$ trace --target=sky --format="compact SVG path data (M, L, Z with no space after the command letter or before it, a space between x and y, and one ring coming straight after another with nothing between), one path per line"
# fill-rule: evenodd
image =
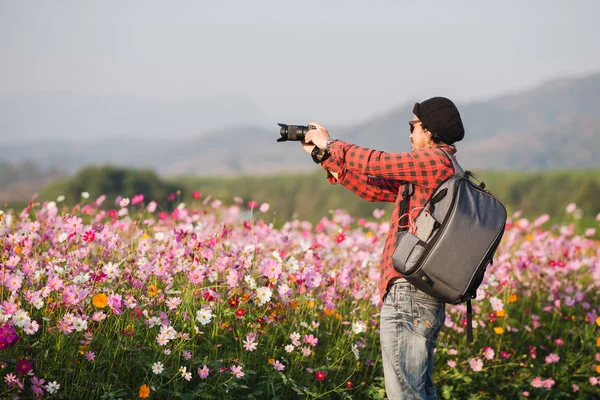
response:
M50 91L68 91L82 94L129 96L145 100L174 102L225 95L243 98L253 102L266 117L278 122L291 118L324 121L335 124L358 122L403 104L439 95L464 103L530 88L553 78L583 76L600 71L600 54L598 50L600 1L531 0L527 1L389 1L377 0L225 1L78 0L28 1L0 0L0 97Z

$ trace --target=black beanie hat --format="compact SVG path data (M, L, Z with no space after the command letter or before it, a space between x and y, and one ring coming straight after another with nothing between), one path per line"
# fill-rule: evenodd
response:
M452 101L443 97L434 97L419 103L414 104L413 112L419 119L422 123L422 126L443 142L450 145L464 138L464 127L458 110Z

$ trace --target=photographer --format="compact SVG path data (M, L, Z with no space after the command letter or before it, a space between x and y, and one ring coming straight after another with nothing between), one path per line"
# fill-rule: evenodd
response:
M341 184L364 199L375 202L395 202L391 223L381 258L379 288L381 310L380 333L386 392L389 399L437 399L433 376L434 352L438 335L445 321L445 304L419 290L402 278L392 265L392 255L394 251L397 232L401 229L408 229L412 220L426 203L435 189L444 181L454 174L453 165L439 148L453 154L457 151L453 144L464 137L464 129L459 112L453 102L444 97L435 97L414 105L413 118L409 123L412 152L388 153L365 148L330 137L328 130L316 123L311 123L314 129L309 130L301 143L305 151L328 172L327 179L333 184ZM407 201L408 214L400 215L404 183L413 183L414 191Z

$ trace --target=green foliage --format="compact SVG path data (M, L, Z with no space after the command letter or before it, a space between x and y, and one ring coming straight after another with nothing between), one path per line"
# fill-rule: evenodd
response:
M105 166L98 167L91 166L82 169L71 178L61 180L44 189L40 195L41 200L52 200L60 195L64 195L68 204L74 204L80 201L82 192L88 192L92 199L104 194L107 198L106 205L111 206L117 196L132 197L138 194L143 194L146 201L156 200L162 203L166 203L168 194L181 189L174 183L162 181L152 170L139 170Z
M107 204L113 204L112 200L119 195L131 197L137 194L144 194L146 201L155 200L162 205L167 203L167 194L182 189L182 201L191 201L191 192L200 191L205 199L209 194L213 199L221 200L226 204L232 204L235 195L247 201L268 202L277 226L291 218L305 219L314 223L334 209L343 209L357 217L370 218L375 209L387 210L390 216L394 205L390 203L371 203L360 198L341 185L332 185L326 180L324 171L320 170L307 174L267 176L216 177L212 178L187 176L161 179L151 171L106 167L85 167L72 178L59 181L45 189L39 197L44 200L54 199L59 195L65 195L68 203L76 203L80 198L81 192L88 191L92 197L104 194L108 196ZM567 204L574 202L583 211L584 225L593 226L593 220L600 210L600 170L535 172L475 171L486 184L488 189L505 204L510 214L521 210L524 217L535 218L544 213L552 215L551 223L561 223Z

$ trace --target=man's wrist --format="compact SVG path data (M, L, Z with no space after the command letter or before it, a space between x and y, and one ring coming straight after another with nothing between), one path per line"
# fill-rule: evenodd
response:
M332 143L339 140L338 138L333 137L329 137L327 141L326 140L325 151L330 153L331 152L330 147L331 143Z
M311 156L314 162L318 164L330 157L330 153L325 150L319 149L319 148L315 146L311 152Z

